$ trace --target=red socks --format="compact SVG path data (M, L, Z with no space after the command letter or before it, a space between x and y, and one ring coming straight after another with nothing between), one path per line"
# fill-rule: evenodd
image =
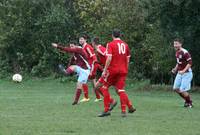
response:
M113 100L109 92L108 93L108 89L102 88L103 87L99 88L99 91L103 94L104 100L104 112L105 112L109 111L110 103L111 105L114 101L114 98ZM122 92L118 92L119 97L120 95L121 108L122 112L126 112L126 107L127 105L129 109L132 108L132 104L130 100L128 99L128 95L124 92L126 91L120 91Z
M74 99L74 102L78 103L81 93L81 89L77 89L76 92Z
M191 105L192 101L190 97L190 95L186 96L186 97L181 93L178 94L184 99L186 103L190 103Z
M83 88L84 96L85 98L89 98L88 93L88 85L87 84L83 84L82 86ZM95 90L94 91L97 99L100 99L100 95L99 91Z
M114 103L115 100L111 97L111 94L110 96L110 103L109 101L110 104Z
M126 95L125 91L121 91L123 92L119 92L120 100L121 104L121 108L122 112L126 112L126 107L127 105L129 109L130 108L132 107L132 103L131 102L128 98L127 93Z
M191 104L192 102L192 101L189 95L186 97L185 98L186 103L187 103Z
M100 99L101 97L100 96L100 92L98 90L94 90L96 97L96 99Z
M83 88L84 96L85 98L89 98L88 93L88 85L87 84L83 84L82 86Z
M101 90L99 91L103 94L104 100L103 98L104 104L104 112L108 112L109 110L110 105L111 101L111 97L108 91L108 89L105 89L101 87L99 90ZM112 98L112 100L113 100L113 99Z
M102 97L103 95L103 91L102 93L103 89L101 86L98 90L99 94L101 94Z

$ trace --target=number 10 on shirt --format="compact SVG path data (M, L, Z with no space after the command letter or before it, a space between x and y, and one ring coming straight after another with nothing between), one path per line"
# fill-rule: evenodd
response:
M119 54L125 54L126 48L125 49L125 44L123 43L117 43L118 47Z

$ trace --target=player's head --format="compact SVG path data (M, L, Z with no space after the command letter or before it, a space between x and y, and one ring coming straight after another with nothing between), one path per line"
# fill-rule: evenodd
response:
M87 41L88 36L86 34L82 34L84 35L79 36L79 42L82 46L83 45L88 42Z
M180 50L182 46L183 41L179 38L175 38L177 39L174 39L174 46L175 50Z
M94 37L92 40L92 45L95 49L98 44L99 46L99 43L100 39L98 37Z
M74 47L77 46L77 42L74 40L73 40L69 42L70 47Z
M115 38L120 38L121 34L121 31L118 29L114 29L112 32L112 37Z

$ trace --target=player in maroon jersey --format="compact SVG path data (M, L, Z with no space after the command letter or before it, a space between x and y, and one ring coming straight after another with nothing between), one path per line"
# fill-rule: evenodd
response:
M74 101L72 104L73 105L79 104L78 103L81 93L81 90L85 88L83 87L87 82L89 76L90 70L90 66L88 62L87 61L87 57L88 57L86 52L80 46L76 46L75 43L70 43L70 47L64 47L59 45L55 43L52 43L52 45L53 47L65 52L73 53L74 54L70 62L71 63L73 63L73 65L71 65L66 69L61 65L59 65L60 70L66 75L69 75L75 72L78 74L78 79ZM83 95L86 96L88 95Z
M128 106L128 112L131 113L135 112L136 111L135 107L134 109L130 100L129 100L124 88L125 87L125 83L126 77L128 73L128 69L130 56L130 51L128 46L125 42L120 39L120 36L121 34L119 30L115 29L112 34L113 40L113 41L107 44L107 49L106 53L107 57L105 65L100 82L107 82L103 84L106 89L107 86L107 90L110 86L114 86L120 98L121 105L121 109L122 117L125 117L126 115L126 106ZM104 109L104 112L99 115L99 117L109 116L110 115L110 111ZM103 106L106 108L109 108L105 106Z
M97 60L96 55L95 55L93 47L89 44L87 42L87 37L88 39L87 35L81 35L79 38L79 42L82 46L84 50L85 50L88 55L88 62L91 68L91 70L90 74L89 79L92 80L93 88L94 88L96 83L96 79L95 77L96 71L98 67L97 62L96 64ZM96 96L95 102L101 101L100 93L98 91L94 91ZM88 100L86 99L85 98L80 101L85 102L85 100Z
M188 92L191 88L191 83L193 76L191 67L192 65L192 59L190 54L186 49L182 48L182 41L179 39L175 39L174 42L174 47L176 51L176 58L177 62L176 66L172 70L173 73L177 73L174 83L173 89L182 97L185 101L184 107L187 107L192 108L193 107L191 98Z

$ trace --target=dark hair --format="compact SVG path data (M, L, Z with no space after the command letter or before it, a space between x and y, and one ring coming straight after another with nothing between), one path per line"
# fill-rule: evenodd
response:
M82 34L78 37L80 38L84 38L86 40L90 39L88 38L90 37L86 34Z
M68 43L70 44L74 44L77 45L77 41L76 40L72 40Z
M118 29L114 29L112 32L113 37L117 38L121 36L121 31Z
M179 38L175 38L174 41L174 42L178 42L182 44L183 44L183 39Z
M96 45L99 44L99 40L101 40L97 37L95 37L92 39L92 43L93 41Z

